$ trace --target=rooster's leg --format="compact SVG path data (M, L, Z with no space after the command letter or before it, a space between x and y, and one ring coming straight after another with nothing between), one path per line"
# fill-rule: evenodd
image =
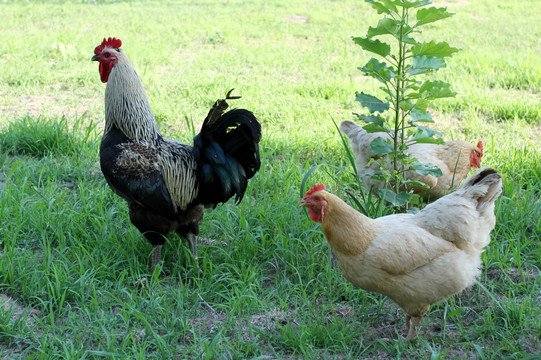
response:
M156 245L154 248L152 255L151 272L153 272L155 267L160 261L161 255L161 251L162 245Z
M197 265L198 252L197 254L197 236L191 232L186 234L186 237L189 243L190 249L195 259Z

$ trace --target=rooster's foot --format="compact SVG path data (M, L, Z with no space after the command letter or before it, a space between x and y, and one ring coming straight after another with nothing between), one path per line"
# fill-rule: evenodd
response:
M198 261L197 242L197 237L196 235L192 233L188 233L186 236L186 237L189 243L190 249L190 250L195 260L195 263L197 267L198 265Z
M162 245L158 245L154 247L152 255L152 261L151 265L150 272L153 273L156 265L160 262L161 256L161 251Z

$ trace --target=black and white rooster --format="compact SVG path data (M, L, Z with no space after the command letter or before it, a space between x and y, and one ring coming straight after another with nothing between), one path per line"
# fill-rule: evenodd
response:
M227 94L226 99L217 101L207 115L200 132L194 139L194 147L165 137L161 134L139 78L128 58L121 50L121 39L107 38L95 49L92 61L98 61L101 81L107 84L105 94L105 127L100 149L100 160L102 172L112 190L127 201L131 221L154 247L151 270L159 263L162 245L166 242L166 234L175 232L188 240L193 255L197 258L196 240L199 230L199 223L203 216L203 207L213 207L235 196L237 203L241 201L247 187L247 182L260 168L259 142L261 137L261 126L252 112L244 109L236 109L226 112L228 105L226 100L238 98Z

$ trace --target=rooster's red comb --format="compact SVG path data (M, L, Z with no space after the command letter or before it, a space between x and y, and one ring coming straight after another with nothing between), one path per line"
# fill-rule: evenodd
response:
M483 145L482 141L480 141L477 143L477 147L480 151L481 157L483 154Z
M108 47L117 49L121 47L123 42L119 39L113 37L113 38L110 37L107 39L104 38L101 44L96 47L94 51L95 55L97 55L101 53L105 47Z
M323 184L315 184L310 190L309 189L305 195L306 196L310 195L317 191L320 191L325 189L325 185Z

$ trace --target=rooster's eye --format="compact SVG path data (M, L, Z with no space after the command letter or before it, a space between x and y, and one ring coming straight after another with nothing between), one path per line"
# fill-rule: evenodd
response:
M105 58L109 58L110 57L110 53L105 53L104 56Z

